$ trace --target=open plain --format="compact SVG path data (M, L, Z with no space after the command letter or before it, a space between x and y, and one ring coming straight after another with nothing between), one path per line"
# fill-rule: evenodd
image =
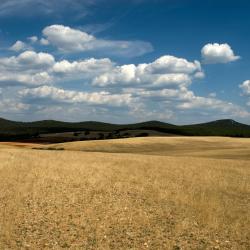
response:
M0 143L0 249L169 249L250 249L250 139L214 137L148 137L140 138L77 142L48 145L13 143Z

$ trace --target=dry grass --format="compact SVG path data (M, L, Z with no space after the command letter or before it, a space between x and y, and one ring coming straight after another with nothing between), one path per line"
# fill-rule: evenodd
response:
M64 148L64 151L40 150L31 149L28 145L24 148L4 144L0 145L0 249L149 249L250 249L249 237L250 220L250 139L210 138L179 138L142 138L118 140L71 143L50 146L50 148Z
M122 139L98 141L89 141L81 142L63 143L47 146L40 147L40 148L59 149L64 149L74 151L95 152L118 153L128 153L148 155L175 156L185 156L215 158L229 159L250 160L250 140L248 139L213 137L151 137L149 138L136 138Z

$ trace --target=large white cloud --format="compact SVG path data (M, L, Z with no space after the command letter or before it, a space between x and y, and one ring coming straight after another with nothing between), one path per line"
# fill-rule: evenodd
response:
M61 25L53 25L47 27L43 29L43 34L47 39L50 43L58 47L59 49L67 51L83 51L91 49L90 46L92 46L91 44L95 39L93 36L79 30L73 29L69 27Z
M96 77L93 81L93 85L101 86L128 85L139 86L146 85L149 87L171 87L185 86L191 83L193 78L195 78L197 73L202 73L202 70L199 61L190 62L185 59L167 55L159 58L153 62L148 64L142 64L136 65L132 64L128 65L117 66L107 72Z
M26 51L21 54L16 58L19 65L24 65L30 67L28 68L36 67L43 68L47 68L51 66L55 63L55 59L54 58L51 54L45 53L38 53L31 51Z
M92 79L98 75L111 70L115 67L115 63L110 60L111 59L105 58L97 59L93 58L89 58L84 60L72 61L64 60L60 61L56 61L53 55L46 53L37 53L33 51L25 51L17 56L5 57L0 58L0 81L1 85L5 84L7 86L19 83L21 84L34 85L42 85L54 82L63 82L67 80L82 80L82 82L87 80Z
M231 47L227 43L223 44L213 43L214 44L208 43L210 44L207 44L202 48L201 52L204 63L210 64L223 63L227 63L235 61L241 58L239 57L241 56L236 56L234 53L234 52Z
M92 83L93 86L106 87L116 86L121 87L122 85L155 88L177 88L181 86L186 86L192 83L193 78L199 78L203 74L199 61L190 62L185 59L167 55L163 56L148 64L145 63L136 65L132 64L118 65L108 58L94 59L96 58L90 58L82 60L68 61L69 60L56 61L53 55L46 53L37 53L33 51L26 51L17 56L7 57L0 58L0 82L17 82L37 85L51 83L52 81L57 82L63 82L67 80L82 80L82 83L87 82Z
M60 50L64 52L80 52L97 50L102 52L104 54L113 54L126 56L130 57L142 55L153 50L151 43L140 41L120 41L99 39L83 31L71 28L67 26L59 25L51 25L43 29L43 34L45 38L41 40L44 45L46 40L46 45L49 44L56 46Z
M152 63L151 63L146 67L146 71L148 71L151 73L155 74L174 73L184 73L189 74L193 73L197 71L201 71L201 66L199 62L199 61L190 62L183 58L178 58L174 56L168 55L159 58Z
M52 66L55 62L55 58L50 54L46 53L37 53L33 51L26 51L17 56L7 57L0 58L0 68L4 68L9 69L14 71L19 70L27 70L31 71L38 68L41 69L47 69Z
M93 75L95 75L111 70L115 64L109 59L108 58L98 59L92 58L76 61L71 62L67 60L63 60L55 63L53 67L53 72L55 73L67 75L71 75L76 76L76 74Z
M33 51L26 51L17 56L7 57L0 58L0 81L1 85L7 86L20 83L20 84L35 85L46 84L52 82L52 76L49 72L51 68L55 63L55 58L51 55L47 53L37 53Z
M163 56L150 63L132 64L119 65L108 58L97 59L93 58L81 59L72 61L68 60L56 61L53 55L46 53L37 53L33 51L26 51L17 56L5 57L0 58L0 84L3 86L10 86L18 84L22 84L15 87L19 90L14 92L14 94L8 94L14 98L4 98L8 100L1 104L2 109L8 102L13 112L20 110L24 112L36 112L33 110L52 110L51 105L58 110L62 107L72 110L81 110L84 106L88 106L88 112L91 112L91 107L97 113L106 114L114 112L114 106L118 116L129 117L130 115L138 119L171 119L175 116L189 116L193 114L204 114L210 117L217 113L217 118L224 117L249 117L250 115L245 109L237 105L219 99L214 96L203 97L197 96L188 88L194 80L205 77L199 61L189 61L184 58L180 58L168 55ZM250 93L250 83L247 81L240 86L245 94ZM65 86L70 83L70 90L54 86ZM10 88L2 88L3 93L5 93ZM20 87L25 84L25 88ZM78 117L75 113L74 117Z
M106 91L92 92L88 92L67 90L50 86L43 86L38 88L26 89L19 91L20 96L25 100L29 99L33 100L44 99L46 103L62 103L70 105L81 104L94 105L98 105L100 108L105 106L112 107L117 107L121 108L120 115L124 115L123 107L128 107L130 111L126 115L133 115L133 117L144 119L148 118L163 119L172 118L180 115L184 117L188 116L194 112L197 114L204 114L208 117L213 117L215 114L217 118L227 117L236 118L234 117L243 118L250 117L250 113L243 108L239 106L226 101L221 100L214 97L208 97L196 96L193 91L191 91L184 87L177 89L166 89L156 90L133 88L126 88L118 93L111 93ZM111 112L110 110L106 112Z

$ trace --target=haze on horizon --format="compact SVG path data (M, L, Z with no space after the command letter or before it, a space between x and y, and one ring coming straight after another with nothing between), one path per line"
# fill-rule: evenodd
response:
M250 49L249 14L250 4L247 0L229 1L221 0L203 1L193 0L187 1L175 0L131 0L127 1L101 0L42 0L28 0L24 1L10 0L2 0L0 6L0 116L7 119L27 121L49 119L72 121L94 120L115 123L129 123L150 120L159 120L176 124L183 124L203 122L219 119L231 119L250 124Z

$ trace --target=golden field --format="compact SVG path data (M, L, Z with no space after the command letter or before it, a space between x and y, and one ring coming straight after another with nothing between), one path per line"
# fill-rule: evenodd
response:
M250 249L250 139L210 137L149 137L114 140L77 142L50 145L4 143L0 143L0 249L176 249Z

